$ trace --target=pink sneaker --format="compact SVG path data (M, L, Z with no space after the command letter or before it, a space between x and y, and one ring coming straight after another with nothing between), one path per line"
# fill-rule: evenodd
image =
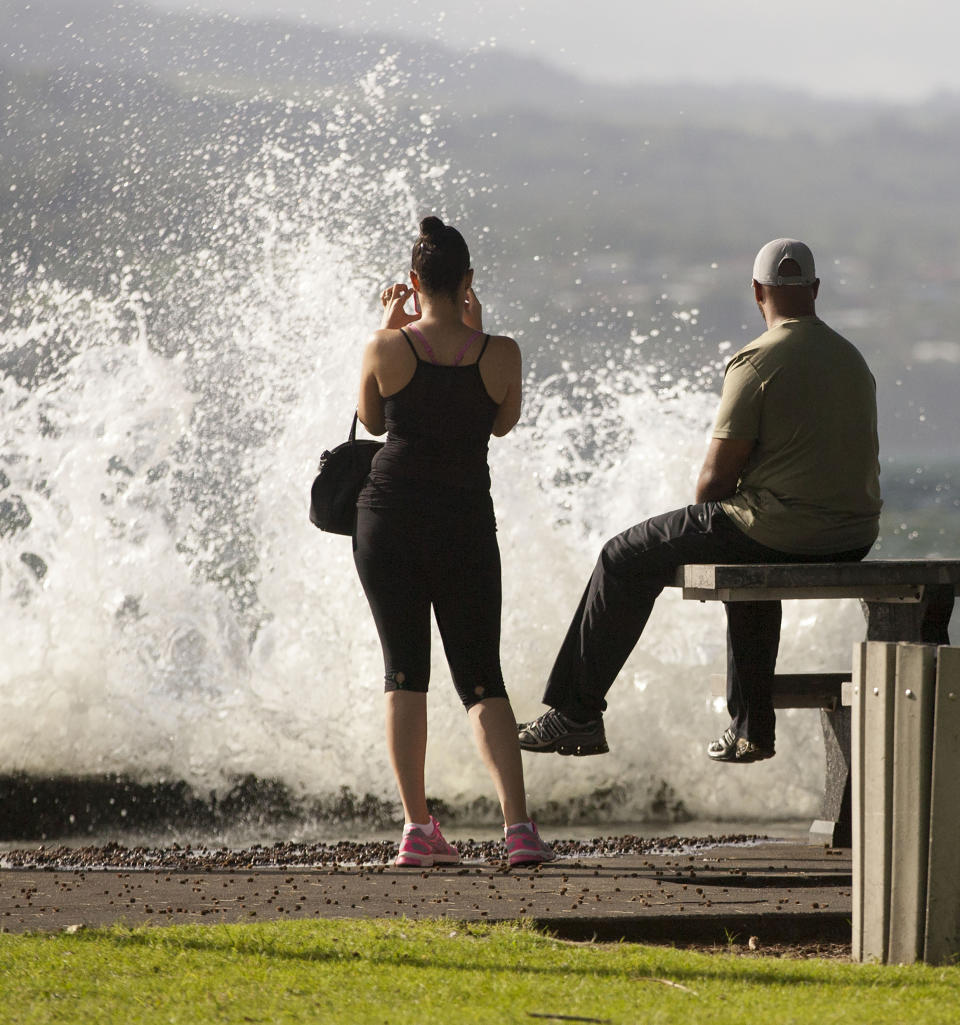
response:
M398 854L395 864L400 867L430 867L436 864L457 864L461 860L457 848L447 843L442 835L436 817L430 816L435 831L429 836L419 827L409 825L405 827Z
M521 823L505 829L505 841L507 850L509 867L537 864L542 862L554 860L556 856L550 846L544 842L538 832L535 824L531 821L527 823Z

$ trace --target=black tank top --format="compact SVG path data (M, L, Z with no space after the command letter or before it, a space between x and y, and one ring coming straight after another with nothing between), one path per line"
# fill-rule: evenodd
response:
M426 501L443 506L475 501L485 493L489 501L490 476L487 461L488 444L498 407L485 388L478 366L491 336L486 335L477 361L467 365L441 365L421 359L406 332L402 333L418 361L413 376L403 388L384 400L387 441L374 459L372 468L357 505L369 508L406 507Z

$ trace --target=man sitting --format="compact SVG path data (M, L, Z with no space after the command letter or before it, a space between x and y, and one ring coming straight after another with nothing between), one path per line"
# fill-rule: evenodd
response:
M600 754L608 751L602 719L607 692L640 637L658 595L684 564L859 561L867 554L878 534L880 499L875 381L859 350L816 317L815 304L819 286L811 250L800 240L776 239L759 250L753 269L753 293L768 330L733 356L727 367L712 438L697 482L696 504L654 517L629 528L605 543L551 672L543 700L551 708L534 721L518 726L522 750L578 755ZM747 763L772 757L775 752L775 719L771 687L779 644L781 604L774 601L726 603L728 626L727 702L731 725L706 750L715 761Z

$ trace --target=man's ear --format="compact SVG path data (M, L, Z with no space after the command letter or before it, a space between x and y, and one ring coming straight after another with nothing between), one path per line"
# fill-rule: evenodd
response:
M754 279L752 282L755 298L758 305L762 305L764 300L763 286Z
M820 284L820 279L816 279L811 287L812 291L812 295L815 300L817 298Z

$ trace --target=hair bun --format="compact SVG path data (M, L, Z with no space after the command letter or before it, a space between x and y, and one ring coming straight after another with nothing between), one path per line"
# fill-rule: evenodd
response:
M456 296L470 265L469 251L466 243L459 231L451 225L445 225L441 219L435 216L427 216L420 223L420 234L415 243L411 255L411 270L419 276L421 290L429 295Z
M422 237L430 237L440 235L447 229L442 220L435 216L428 216L420 222L419 230Z

